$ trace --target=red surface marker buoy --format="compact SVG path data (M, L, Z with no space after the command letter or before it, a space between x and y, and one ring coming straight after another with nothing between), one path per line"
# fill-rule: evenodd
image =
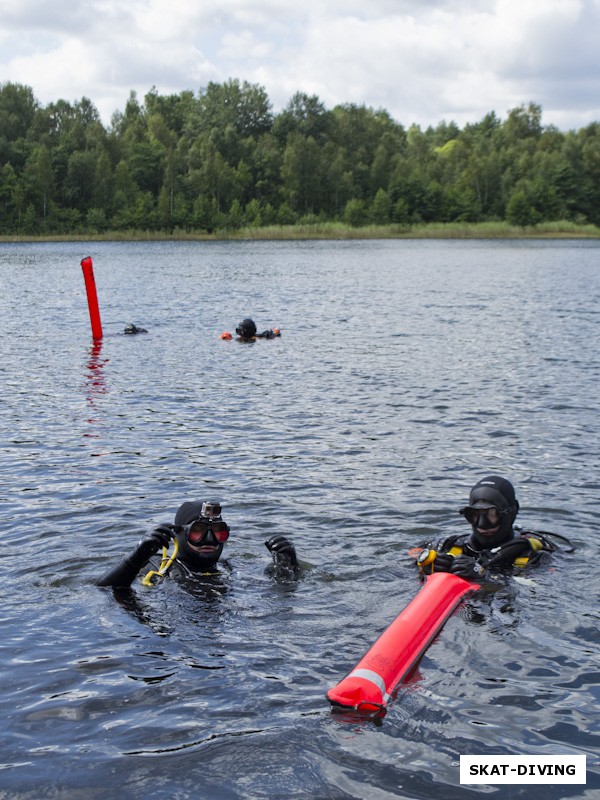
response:
M383 633L350 673L334 687L327 692L327 699L335 706L370 713L384 713L387 702L395 688L403 679L407 679L423 654L464 596L479 589L481 585L470 582L450 573L435 573L428 576L423 586L415 597Z
M93 339L101 339L103 335L96 288L93 270L92 257L86 257L81 262L85 282L92 332Z

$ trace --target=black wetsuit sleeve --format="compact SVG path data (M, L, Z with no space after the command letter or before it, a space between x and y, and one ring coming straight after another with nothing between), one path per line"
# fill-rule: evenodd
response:
M111 569L96 582L96 586L105 587L125 588L129 587L141 569L147 564L150 559L160 548L160 543L149 540L143 540L133 552Z

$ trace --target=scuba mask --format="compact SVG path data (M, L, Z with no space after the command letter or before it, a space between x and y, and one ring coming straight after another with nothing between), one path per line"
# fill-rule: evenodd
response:
M482 529L492 529L498 526L500 522L502 514L506 514L507 511L502 512L494 506L484 507L468 506L460 510L460 512L470 524Z
M182 528L187 542L193 545L198 546L211 534L218 544L224 544L229 537L230 528L223 520L213 520L202 518L198 518Z

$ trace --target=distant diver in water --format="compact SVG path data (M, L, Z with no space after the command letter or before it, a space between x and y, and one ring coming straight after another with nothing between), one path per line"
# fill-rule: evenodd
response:
M174 523L163 523L142 539L133 552L100 578L95 585L103 587L128 588L139 573L158 552L163 547L163 559L141 580L144 585L151 586L156 581L172 573L176 577L188 577L218 574L216 567L230 534L230 528L220 515L222 510L220 502L193 502L183 502L176 513ZM296 578L301 571L293 544L285 536L273 536L264 543L272 555L276 576L284 578ZM169 556L167 550L173 540L173 553Z
M236 328L237 337L239 342L252 342L259 338L267 339L271 339L281 336L279 328L268 329L258 334L255 322L249 318L245 318ZM231 334L227 331L220 335L221 339L229 340L233 338Z
M144 328L139 327L132 323L125 326L123 333L129 335L144 333L149 332Z
M451 536L418 549L417 564L421 573L449 572L469 580L485 581L489 570L503 570L515 568L524 568L539 561L548 554L559 548L548 537L555 537L567 543L571 550L572 546L566 538L556 534L523 530L513 524L520 508L512 483L503 477L492 475L481 479L471 490L468 505L458 511L471 526L471 533ZM417 555L416 551L410 554Z

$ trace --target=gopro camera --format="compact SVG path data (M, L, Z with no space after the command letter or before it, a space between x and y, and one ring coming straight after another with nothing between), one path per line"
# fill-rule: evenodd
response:
M221 504L218 502L203 502L201 511L201 515L210 519L215 519L221 517Z

